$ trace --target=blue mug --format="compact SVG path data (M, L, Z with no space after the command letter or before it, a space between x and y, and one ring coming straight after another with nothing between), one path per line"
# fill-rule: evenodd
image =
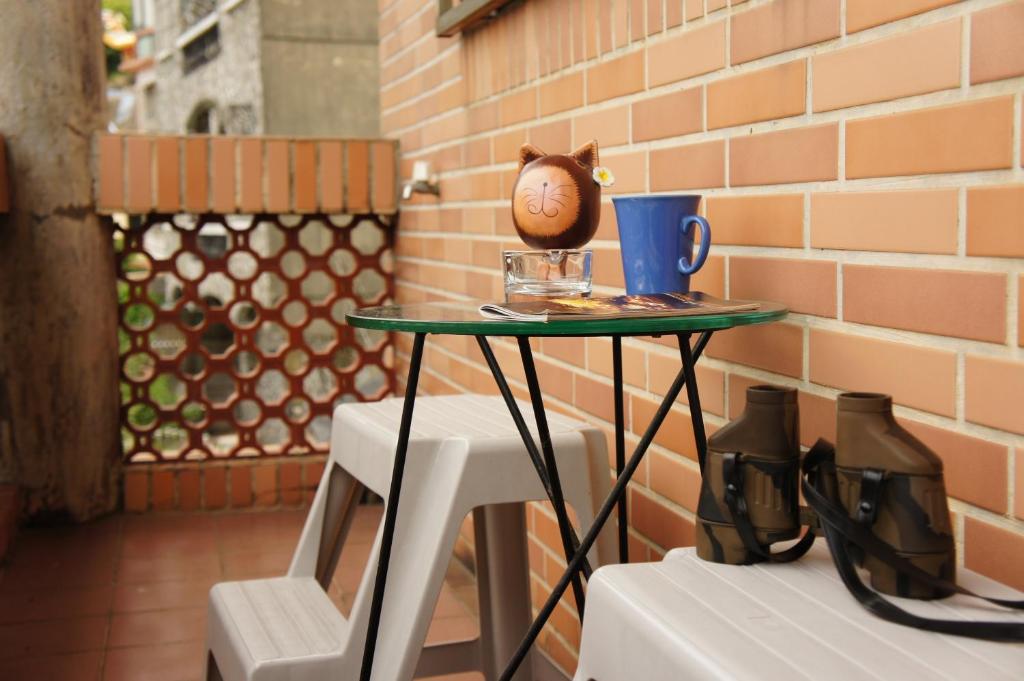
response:
M666 196L617 197L612 199L616 212L627 295L679 292L689 292L689 279L705 262L711 242L710 226L704 218L696 214L701 199L701 195L670 195ZM698 254L693 258L694 224L700 229L700 242Z

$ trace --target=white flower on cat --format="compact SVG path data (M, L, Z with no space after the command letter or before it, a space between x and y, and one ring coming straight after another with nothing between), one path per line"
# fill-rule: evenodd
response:
M608 187L613 185L615 181L614 175L612 173L607 167L602 166L598 166L593 169L592 174L593 180L602 187Z

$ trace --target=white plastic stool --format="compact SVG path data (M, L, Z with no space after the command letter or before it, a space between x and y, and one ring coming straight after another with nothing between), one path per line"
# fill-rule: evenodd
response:
M957 679L1014 680L1024 679L1024 646L935 634L886 622L869 613L848 593L839 578L822 538L805 557L793 563L738 566L713 564L698 559L693 548L672 550L661 563L608 566L594 572L587 594L587 608L576 681L680 681L693 679L782 681L829 679L834 681L907 679L952 681ZM937 601L894 600L904 609L926 617L949 619L1022 619L1022 615L960 595ZM957 580L969 589L998 597L1020 599L1020 594L968 570L961 570Z
M377 681L404 681L414 677L481 670L487 679L495 679L530 624L531 610L523 502L547 497L504 403L499 397L460 395L418 398L415 411L372 678ZM335 410L329 458L287 577L216 584L210 593L208 626L209 678L230 681L318 681L325 679L352 681L359 676L381 534L379 529L348 619L342 616L324 592L332 576L363 484L387 500L402 407L399 398L379 402L341 405ZM552 414L548 418L565 497L585 531L610 487L605 435L596 428ZM480 610L480 639L424 648L427 631L461 524L469 512L473 511ZM603 534L590 558L597 565L615 560L614 536ZM533 419L529 406L520 404L528 423ZM529 678L529 665L524 665L521 678Z

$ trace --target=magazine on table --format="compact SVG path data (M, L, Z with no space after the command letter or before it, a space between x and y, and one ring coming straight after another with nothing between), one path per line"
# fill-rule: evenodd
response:
M756 302L723 300L701 292L684 293L664 293L658 294L556 298L505 303L486 303L479 307L480 314L489 319L526 322L544 322L553 320L586 319L646 318L719 314L757 309L760 305Z

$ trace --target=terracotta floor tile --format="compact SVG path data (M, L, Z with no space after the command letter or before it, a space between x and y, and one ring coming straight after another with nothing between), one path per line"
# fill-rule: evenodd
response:
M117 567L116 580L119 584L138 583L149 583L171 581L199 581L218 580L222 578L222 569L220 557L214 553L194 555L166 555L154 558L123 556Z
M0 625L0 658L28 657L97 650L101 650L105 644L108 626L108 618L104 616L84 617Z
M0 679L16 681L99 681L103 656L102 650L90 652L48 656L0 660Z
M15 553L8 568L0 581L0 592L53 588L65 588L106 585L111 583L114 578L116 563L113 555L83 553L62 558L56 557L50 559L34 558L30 561L19 557L15 548Z
M110 612L112 599L113 587L109 585L70 589L14 590L0 593L0 624L64 618L88 615L105 615Z
M205 673L205 645L202 641L113 649L108 651L104 668L103 681L201 681Z
M107 643L107 648L205 640L206 608L178 609L116 614L111 619L110 631Z
M206 607L210 587L219 580L210 579L185 582L165 582L157 583L116 585L114 592L113 605L112 609L114 613Z

